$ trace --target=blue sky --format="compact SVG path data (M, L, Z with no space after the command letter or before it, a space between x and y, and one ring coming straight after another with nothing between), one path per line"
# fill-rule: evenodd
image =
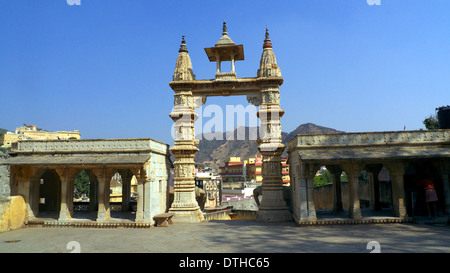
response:
M0 128L12 130L26 122L48 130L80 130L82 138L152 138L172 144L170 114L173 104L173 92L168 84L172 78L181 38L184 34L197 79L214 79L215 64L208 61L203 48L212 46L220 38L223 19L227 21L228 33L235 43L244 45L245 60L236 63L237 77L255 77L259 64L266 25L268 26L273 46L284 80L281 89L281 106L286 112L282 119L282 131L289 132L301 124L310 122L348 132L379 131L412 130L424 128L422 120L435 112L435 108L450 104L450 0L381 0L380 6L371 6L364 0L226 1L81 0L81 6L69 6L65 0L0 0ZM238 104L247 105L246 97L208 98L208 104Z

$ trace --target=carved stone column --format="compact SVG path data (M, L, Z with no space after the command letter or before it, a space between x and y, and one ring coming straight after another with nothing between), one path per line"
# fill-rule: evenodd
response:
M257 76L261 83L260 93L261 103L260 108L257 115L261 122L260 129L260 136L258 148L263 158L262 169L262 174L263 178L262 185L262 192L263 198L257 214L257 221L270 222L292 221L292 217L288 207L283 197L283 191L281 154L284 150L285 146L281 141L281 125L280 120L284 113L280 106L280 95L279 88L283 82L280 69L277 64L276 58L272 48L272 44L269 35L267 28L260 63L260 67L257 72Z
M89 201L89 210L90 212L97 211L98 207L98 181L97 177L93 174L93 172L89 170L88 172L90 184Z
M153 217L152 210L152 206L155 206L154 202L152 202L152 194L156 194L154 193L151 188L153 182L151 180L149 167L146 162L146 164L140 168L131 169L132 174L135 175L137 182L137 206L135 222L143 222L152 223L154 222ZM129 176L132 177L132 175Z
M283 197L283 191L281 155L285 147L281 142L281 127L280 120L284 112L280 107L279 102L279 96L278 83L264 86L261 91L262 103L257 114L261 122L260 129L261 130L258 149L262 156L262 174L263 178L262 185L262 192L263 198L257 214L257 220L265 222L273 222L292 221L292 217L288 207Z
M393 215L402 218L406 217L407 215L405 203L404 177L405 169L405 164L399 160L395 162L390 162L384 165L389 171L390 176L391 176L393 208Z
M439 165L439 169L443 185L444 197L445 198L444 203L444 213L450 213L450 183L449 179L450 171L450 161L448 160L440 160Z
M175 122L175 145L169 149L175 157L174 166L174 197L173 202L169 211L175 214L174 221L181 222L200 222L204 220L203 215L197 202L195 196L195 167L194 158L198 149L195 145L197 144L194 138L194 123L197 117L195 113L192 104L193 96L188 92L177 92L177 96L181 96L180 104L176 104L173 111L170 115Z
M115 171L105 168L100 168L98 169L94 169L93 171L97 178L98 182L98 203L97 222L104 222L110 219L110 184L111 178Z
M367 171L368 170L372 188L373 189L371 197L373 201L373 204L371 201L371 207L373 207L373 209L377 211L381 211L380 193L379 188L379 183L378 176L383 166L382 164L370 164L366 165L366 167Z
M70 221L73 215L73 184L77 174L76 170L68 167L60 168L55 169L60 179L61 183L61 198L60 211L58 221Z
M39 200L39 179L36 178L41 175L43 172L37 173L37 169L27 166L11 166L11 179L13 179L14 188L18 191L16 194L21 195L24 199L26 203L27 209L27 217L30 219L34 218L38 216Z
M334 202L333 210L336 211L343 211L342 195L341 180L340 180L342 173L342 169L337 165L326 165L327 169L329 170L332 175L333 182Z
M359 177L360 173L363 168L363 164L359 162L353 162L347 163L341 166L347 174L349 182L349 217L353 219L361 219L362 217L360 205L359 190Z
M195 197L195 168L194 159L195 155L198 150L196 146L199 142L195 140L194 123L198 116L194 111L195 106L193 94L188 84L184 85L179 83L194 81L196 76L193 73L191 61L189 56L184 37L183 35L182 43L180 47L172 83L176 83L176 87L172 86L174 93L174 107L170 115L174 122L174 146L169 149L175 157L174 166L174 198L169 212L174 213L174 221L191 223L200 222L204 220L203 214L200 209Z
M129 207L131 190L131 183L132 175L130 171L128 170L123 170L118 172L120 173L122 180L122 200L121 211L123 212L127 212L129 211Z
M299 190L299 196L297 197L298 201L299 210L297 214L298 219L295 219L300 223L308 223L315 222L317 219L315 206L314 199L314 180L315 170L318 169L318 166L313 166L309 164L301 163L298 168L299 174L299 184L298 182Z
M137 204L135 221L138 222L143 222L144 220L144 193L145 175L141 172L143 172L143 169L139 170L139 169L133 171L134 176L135 175L137 182Z

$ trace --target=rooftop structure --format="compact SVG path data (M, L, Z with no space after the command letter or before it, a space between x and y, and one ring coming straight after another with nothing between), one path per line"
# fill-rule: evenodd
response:
M78 130L70 131L62 131L50 132L43 130L39 130L36 125L25 125L27 126L17 127L14 132L8 132L5 134L0 136L0 145L3 147L11 147L12 144L17 142L21 140L56 140L61 139L59 140L72 139L80 139L80 134Z

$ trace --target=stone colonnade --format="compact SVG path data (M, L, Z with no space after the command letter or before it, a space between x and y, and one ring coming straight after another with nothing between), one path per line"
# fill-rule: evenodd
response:
M358 178L362 170L366 170L369 174L373 185L373 195L377 196L378 174L383 166L387 169L391 178L393 206L393 216L403 219L407 217L405 183L404 179L406 168L412 163L426 163L434 167L441 181L444 200L444 213L450 213L450 187L449 180L450 158L449 146L450 142L450 130L438 130L434 131L381 132L317 135L299 135L289 142L289 157L293 210L293 217L297 223L311 223L317 220L316 209L314 204L313 189L313 181L314 177L321 166L326 166L332 175L334 184L334 209L340 211L342 207L341 191L339 182L342 171L347 174L349 186L349 218L362 219L359 194L359 183ZM374 198L374 209L380 209L379 198Z
M131 180L134 175L137 180L137 208L135 222L153 222L153 215L168 211L168 182L171 164L167 145L150 139L125 139L121 140L81 140L59 141L23 141L14 146L12 152L12 157L6 160L6 164L10 165L11 195L22 195L27 203L28 217L32 219L39 216L40 186L42 176L48 171L54 171L60 180L59 205L59 221L70 221L73 217L73 203L74 181L81 170L87 170L91 184L90 210L97 210L96 222L105 222L111 219L109 199L111 178L117 172L121 175L123 183L122 211L127 211L129 207Z

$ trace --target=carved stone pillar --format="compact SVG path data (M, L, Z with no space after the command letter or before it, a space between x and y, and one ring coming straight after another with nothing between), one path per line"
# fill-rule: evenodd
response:
M332 175L333 183L334 201L333 210L336 211L343 211L342 195L341 180L340 180L342 173L342 169L337 165L326 165L327 169L329 170Z
M32 168L28 166L12 166L11 169L11 176L13 180L14 187L17 191L17 194L22 196L26 202L27 212L27 217L30 219L37 217L38 213L39 199L39 185L38 180L33 178L37 177L36 173L36 169Z
M449 179L450 171L450 164L449 160L441 160L439 163L439 169L443 185L444 197L445 198L444 205L444 213L450 213L450 183Z
M352 162L350 163L346 163L341 166L345 171L348 177L349 183L349 217L353 219L361 219L362 217L360 205L359 190L359 177L360 173L363 168L363 164L359 162Z
M61 183L61 200L59 216L58 221L70 221L73 215L73 184L77 174L76 170L68 167L60 168L55 169L60 179Z
M132 175L130 171L128 170L124 170L119 172L121 176L122 180L122 200L121 211L123 212L127 212L129 211L129 207L131 190L131 183Z
M96 176L90 171L88 172L90 184L89 201L89 211L91 211L92 212L97 210L98 208L98 180Z
M195 140L194 123L198 116L194 111L195 106L193 94L190 87L180 83L195 81L195 76L193 73L192 64L187 49L184 35L180 47L172 83L176 83L177 87L172 86L174 92L174 107L170 115L174 122L174 146L169 149L175 157L174 166L174 198L169 212L174 213L174 221L191 223L200 222L204 220L203 214L200 209L195 197L195 168L194 159L195 155L198 150L196 146L199 142Z
M137 201L136 216L135 221L138 222L143 222L144 220L144 192L145 176L140 174L141 171L138 171L133 174L136 176L137 184Z
M292 217L288 207L283 197L283 191L281 155L285 147L281 142L281 129L280 120L284 112L279 105L279 96L278 85L271 85L262 89L262 103L257 114L261 121L260 130L261 130L258 149L262 156L262 193L263 197L257 215L257 220L265 222L273 222L292 221Z
M369 164L365 166L369 173L369 177L371 184L372 192L371 196L373 202L371 202L371 206L374 210L379 211L381 211L380 193L379 188L379 182L378 177L380 172L384 165L380 164Z
M299 196L297 197L298 201L299 210L297 214L298 219L295 219L300 223L308 223L317 221L314 199L314 180L315 170L318 169L318 166L313 166L309 164L301 163L298 168L299 174L299 184L298 182L299 190Z
M277 64L276 58L272 48L272 45L267 28L260 63L260 67L257 72L257 76L261 83L260 94L260 108L257 115L261 122L260 127L260 136L258 148L263 158L262 169L262 174L263 178L262 185L262 192L263 198L257 214L257 220L265 222L273 222L292 221L292 217L288 207L283 197L282 182L282 170L281 155L285 147L281 140L281 125L280 120L284 113L280 106L280 95L279 88L283 82L280 69ZM259 95L256 99L259 100Z
M136 217L135 222L141 222L154 223L153 219L152 208L155 204L152 203L152 194L151 183L153 183L150 178L149 167L148 165L144 165L143 167L130 170L134 176L135 175L137 182L137 206Z
M398 217L403 218L407 216L405 202L404 178L405 168L405 164L400 161L396 162L390 162L385 165L388 170L391 177L393 206L393 215Z
M197 202L195 196L195 167L194 158L198 149L195 145L197 144L194 138L194 123L197 117L194 111L193 106L189 107L189 104L193 102L192 94L189 95L187 92L183 92L181 96L184 98L180 100L181 103L185 102L185 105L181 104L175 105L174 110L170 115L175 122L175 145L169 149L175 157L174 166L174 198L169 212L175 213L174 221L181 222L200 222L204 220L203 215Z
M93 169L94 174L97 176L98 184L98 203L97 222L104 222L110 219L110 184L111 178L114 173L115 172L111 170L106 168Z
M143 216L144 218L144 222L154 222L152 212L152 206L154 205L152 201L152 195L151 197L152 192L151 187L153 182L146 179L143 186L144 186L144 212Z

